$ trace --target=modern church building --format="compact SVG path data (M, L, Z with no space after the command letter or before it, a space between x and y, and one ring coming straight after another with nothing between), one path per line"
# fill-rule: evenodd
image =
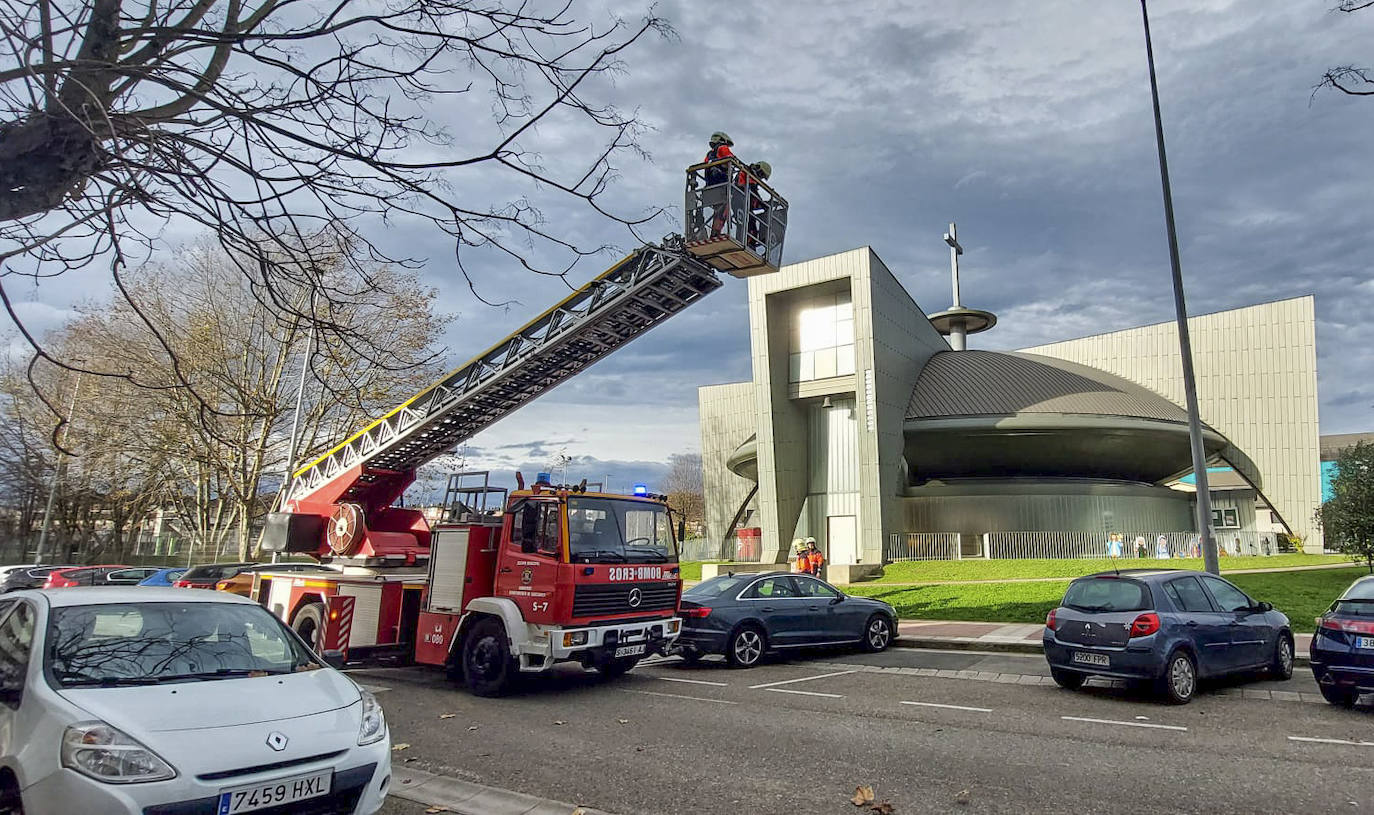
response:
M815 537L834 566L866 567L901 557L1067 556L1105 552L1109 539L1188 555L1196 544L1190 450L1175 324L1145 326L1010 352L965 350L965 336L995 326L995 316L959 304L956 239L951 234L955 306L927 315L869 247L787 266L748 281L753 380L700 388L699 398L708 534L728 556L772 562L786 560L793 539ZM1321 537L1311 518L1321 499L1314 305L1310 296L1195 317L1190 320L1207 455L1216 472L1212 512L1220 543L1234 555L1274 552L1290 533L1309 551L1322 551Z

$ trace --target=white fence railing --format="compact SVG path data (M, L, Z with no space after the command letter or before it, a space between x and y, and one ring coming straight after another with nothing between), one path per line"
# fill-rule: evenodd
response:
M723 543L703 538L697 538L681 541L679 559L683 561L698 561L729 560L735 558L737 545L734 540Z
M891 535L886 559L891 562L904 561L951 560L958 559L961 535L957 533L906 533Z
M1117 557L1132 560L1152 560L1202 557L1200 536L1193 532L1140 532L1102 533L1066 531L993 532L980 535L951 533L899 533L889 536L887 561L948 560L964 558L1012 559L1084 559ZM1274 533L1250 531L1214 530L1220 556L1267 556L1281 554L1280 538Z

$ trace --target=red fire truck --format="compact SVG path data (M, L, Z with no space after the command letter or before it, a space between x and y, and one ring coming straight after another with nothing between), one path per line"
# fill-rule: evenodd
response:
M418 468L720 287L719 270L742 278L778 270L788 204L734 159L688 168L687 208L691 234L640 248L524 326L292 475L282 512L270 514L262 540L265 551L308 553L335 568L314 573L260 572L252 595L322 651L341 651L353 657L388 650L425 664L443 665L478 695L499 694L522 672L543 672L559 662L576 661L608 674L623 673L648 654L665 652L680 631L676 611L681 585L676 546L665 498L636 488L636 495L618 495L551 483L545 476L508 494L481 474L457 474L450 480L441 518L432 528L421 511L397 505ZM702 188L704 172L727 164L729 182Z

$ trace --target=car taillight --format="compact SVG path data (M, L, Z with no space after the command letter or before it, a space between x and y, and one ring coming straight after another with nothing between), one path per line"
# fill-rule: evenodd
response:
M1156 613L1150 612L1138 616L1131 624L1130 634L1130 638L1149 636L1159 631L1160 627L1160 621L1159 617Z
M1321 618L1320 623L1320 628L1333 631L1358 634L1374 634L1374 621L1347 620L1332 618Z
M178 580L173 583L173 587L182 588L188 588L192 586L191 582L184 580Z
M679 611L683 617L690 618L705 618L709 616L711 612L711 608L703 606L699 607L687 608L683 608Z
M1046 617L1045 626L1052 631L1056 629L1056 619L1057 609L1052 609Z

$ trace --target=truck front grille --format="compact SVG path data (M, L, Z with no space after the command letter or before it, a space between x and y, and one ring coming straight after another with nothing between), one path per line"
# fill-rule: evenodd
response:
M637 612L672 610L676 608L678 589L675 581L615 584L599 584L577 585L574 594L573 617L582 617ZM639 603L633 605L632 600L637 591Z

